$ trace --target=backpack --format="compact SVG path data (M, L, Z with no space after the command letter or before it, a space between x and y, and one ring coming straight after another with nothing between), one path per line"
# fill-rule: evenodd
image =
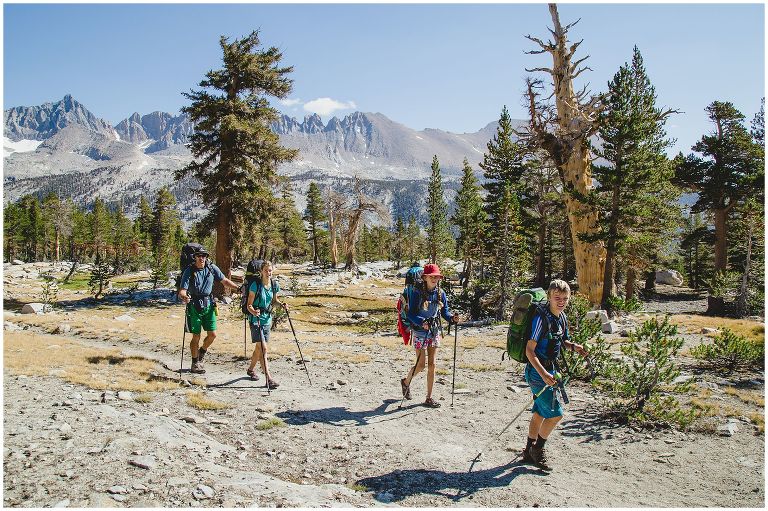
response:
M247 264L243 285L241 288L241 309L246 318L251 315L250 314L247 309L247 300L251 284L255 281L260 280L261 276L261 271L264 260L254 258ZM273 295L276 294L276 287L274 279L270 279L270 284L272 289Z
M186 269L194 263L194 253L200 249L205 249L200 243L189 242L183 246L180 253L180 261L179 266L180 272L175 281L177 293L179 291L182 274Z
M422 277L423 273L423 268L415 262L410 269L406 272L405 279L405 287L398 299L396 306L398 313L397 329L405 345L409 345L411 336L410 327L410 323L407 317L409 296L414 288L419 286L423 281Z
M526 347L528 340L526 334L536 313L540 312L546 320L546 314L543 308L547 301L547 293L541 288L535 288L520 291L516 296L513 303L513 310L507 334L507 345L506 352L510 359L514 360L521 363L527 363ZM549 322L545 320L545 328L549 329Z

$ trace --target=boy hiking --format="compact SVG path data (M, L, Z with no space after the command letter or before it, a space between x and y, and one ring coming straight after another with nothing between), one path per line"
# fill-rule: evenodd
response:
M432 398L432 393L435 374L435 356L441 340L441 330L439 314L447 321L458 324L459 318L458 314L452 314L448 306L446 294L439 286L439 282L443 277L437 264L426 264L423 271L421 284L413 286L408 293L407 300L408 305L407 318L411 326L412 340L417 356L417 362L406 378L401 379L401 389L405 399L411 400L410 385L413 377L424 369L426 363L428 363L427 382L427 394L424 405L433 408L437 408L441 405Z
M217 306L211 295L213 290L214 281L220 281L234 290L240 287L225 276L215 264L208 262L209 253L202 247L194 252L194 263L182 273L178 295L181 301L186 304L186 323L185 328L193 334L190 345L192 360L191 373L201 374L205 373L202 363L205 354L216 337L216 331ZM207 335L202 345L199 349L199 342L202 328L206 329Z
M260 277L253 281L250 286L246 303L249 314L249 321L252 343L256 343L246 374L254 381L259 377L254 371L255 366L258 361L265 376L269 389L276 389L279 385L270 375L266 361L267 348L272 320L272 312L274 304L285 305L276 298L280 290L278 282L272 280L273 268L271 261L264 261L261 266Z
M588 355L583 346L570 341L567 318L564 312L570 298L570 287L564 280L554 280L550 283L547 293L548 300L545 307L537 311L526 331L527 344L526 353L528 360L525 369L525 377L534 396L547 387L534 401L532 410L533 414L529 426L527 444L523 452L523 461L535 465L545 471L551 471L552 467L545 453L544 447L548 437L562 418L563 411L554 389L558 382L554 376L558 369L556 362L562 347L576 352L584 358Z

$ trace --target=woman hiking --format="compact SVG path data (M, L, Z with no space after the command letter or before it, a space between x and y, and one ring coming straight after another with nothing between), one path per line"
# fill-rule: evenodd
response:
M411 400L410 387L413 377L424 369L425 363L428 364L427 379L427 393L424 405L433 408L437 408L441 405L432 398L432 393L435 375L435 364L436 352L441 340L440 315L449 322L458 323L459 318L458 314L452 314L448 306L446 294L439 286L439 282L443 277L437 264L426 264L423 271L421 284L412 287L407 298L407 317L412 329L412 340L417 356L417 361L413 368L405 378L401 379L401 389L405 399Z
M248 289L247 305L252 343L256 344L246 373L253 380L259 379L254 369L258 360L262 370L265 375L269 389L275 389L280 385L270 377L266 359L267 355L267 343L269 339L272 320L272 312L274 303L286 306L276 298L280 290L278 282L272 279L273 267L271 261L263 261L260 270L260 277L253 281Z
M556 361L563 347L576 352L585 358L588 354L582 345L571 342L568 327L568 322L564 311L570 299L570 288L566 281L554 280L550 283L547 293L548 303L534 315L526 333L527 342L526 353L528 360L525 369L525 378L534 396L547 387L534 401L532 410L533 414L529 426L527 444L523 452L523 461L534 465L547 472L553 470L544 450L545 444L549 436L562 418L563 410L554 388L558 383L554 376L557 371Z

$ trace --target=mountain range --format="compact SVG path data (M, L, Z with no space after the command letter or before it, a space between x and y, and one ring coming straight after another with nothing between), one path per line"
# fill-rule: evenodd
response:
M177 198L185 221L190 222L202 216L205 211L190 190L197 185L192 177L175 183L172 172L193 160L187 143L195 128L186 114L174 115L165 112L135 113L114 126L96 116L69 94L61 100L37 106L11 108L4 111L4 164L3 169L5 201L12 201L27 193L43 194L52 191L86 205L98 195L108 202L122 201L129 215L134 215L139 198L143 195L151 198L161 186L168 186ZM291 178L298 208L303 209L309 181L319 181L342 192L349 192L355 175L365 181L368 192L392 208L395 214L406 214L405 207L418 217L424 212L418 195L425 193L433 156L437 155L445 182L449 201L466 158L476 171L489 141L496 132L497 122L492 122L477 132L457 134L435 129L417 131L391 120L381 113L355 112L342 118L333 117L325 124L317 114L305 116L302 121L283 115L270 126L284 146L299 149L299 157L280 166L278 172Z

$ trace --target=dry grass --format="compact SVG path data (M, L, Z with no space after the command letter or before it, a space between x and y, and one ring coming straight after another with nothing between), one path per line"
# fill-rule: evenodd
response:
M690 405L694 408L700 411L703 416L720 417L738 417L743 415L742 411L730 406L727 406L720 403L694 397L690 401Z
M175 379L162 376L163 369L158 362L140 357L124 357L118 349L99 349L85 346L64 337L44 334L5 332L4 341L4 358L5 368L16 374L22 374L38 376L56 375L69 382L100 390L127 390L137 392L155 392L178 388L178 383Z
M147 393L143 393L138 395L134 398L134 401L141 403L148 403L152 401L153 399L152 395Z
M765 402L763 396L761 392L737 389L732 387L725 387L724 392L729 395L737 397L740 400L745 403L754 405L760 407L764 407Z
M736 319L696 315L676 315L670 317L670 322L679 326L680 333L700 333L702 328L715 328L721 331L726 327L735 333L756 342L764 342L765 338L765 328L763 323L744 319ZM713 336L717 334L707 334Z
M199 410L217 410L226 409L232 407L229 404L206 397L205 395L199 392L188 392L186 400L188 405Z
M466 363L459 363L458 366L461 369L467 369L478 372L495 371L502 371L506 368L500 364L488 364Z
M748 416L751 422L757 426L760 433L765 433L765 421L764 414L760 413L750 413Z
M256 429L260 431L265 431L277 427L287 427L286 423L281 419L276 417L271 418L263 421L256 424Z

